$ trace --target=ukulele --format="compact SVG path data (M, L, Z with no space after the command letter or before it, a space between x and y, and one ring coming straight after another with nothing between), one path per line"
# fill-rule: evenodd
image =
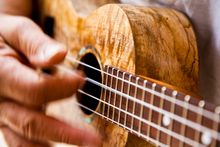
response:
M75 11L71 0L45 0L40 3L41 9L41 19L47 32L58 41L65 43L70 51L65 63L70 68L83 70L86 75L86 83L84 87L78 91L76 96L77 101L72 102L68 101L63 104L54 104L58 106L49 106L47 110L52 110L74 120L74 113L68 106L75 107L79 110L83 118L89 123L94 126L103 137L103 141L102 146L190 146L220 146L219 120L220 116L220 108L203 100L199 99L194 93L197 93L198 69L198 53L195 36L192 25L186 17L181 13L173 9L153 7L141 7L129 5L110 4L102 6L94 11L87 17L80 17ZM69 108L67 113L64 112L64 108Z

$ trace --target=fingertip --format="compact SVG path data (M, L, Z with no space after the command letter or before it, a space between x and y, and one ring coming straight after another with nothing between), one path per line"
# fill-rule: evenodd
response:
M66 49L65 45L64 45L60 43L54 42L55 43L50 43L49 45L49 42L45 49L45 61L49 61L45 63L48 63L50 67L50 64L53 64L51 65L59 63L63 61L67 53L67 49Z
M43 59L45 62L44 66L45 65L46 66L50 66L56 64L57 64L63 61L67 53L67 49L66 49L65 45L61 44L62 43L53 42L51 43L49 43L45 46L44 51Z
M32 62L34 64L37 66L42 67L49 67L53 65L57 64L63 61L67 53L67 50L64 44L59 43L55 41L49 41L40 46L38 50L39 50L37 54L34 55Z

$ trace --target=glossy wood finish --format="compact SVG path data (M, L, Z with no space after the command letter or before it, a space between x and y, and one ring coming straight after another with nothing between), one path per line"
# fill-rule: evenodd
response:
M102 66L109 65L119 68L131 73L150 77L193 92L197 92L198 68L198 56L195 36L191 25L187 18L182 14L172 9L139 7L128 5L119 5L113 4L104 6L91 13L88 17L84 18L79 17L74 8L70 0L56 0L52 1L48 0L44 0L42 3L42 20L46 16L53 17L55 21L54 36L55 39L65 43L70 50L70 55L76 59L81 48L89 44L94 46L99 54L100 62ZM96 116L92 116L93 120L92 123L103 135L103 146L151 146L149 144L137 137L130 134L125 130ZM59 105L66 105L58 103L56 107L51 107L53 112L53 108L62 118L64 107L59 107ZM73 118L74 112L68 109L69 118ZM150 116L152 120L156 114L153 111ZM77 67L74 63L73 67Z

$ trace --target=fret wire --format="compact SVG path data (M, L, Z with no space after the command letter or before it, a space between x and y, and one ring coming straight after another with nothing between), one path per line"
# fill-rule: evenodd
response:
M137 85L131 82L132 81L127 81L124 79L122 79L113 75L110 76L112 76L120 79L120 80L130 84L133 86L137 86L137 88L139 88L148 92L157 96L162 97L161 95L162 94L156 91L152 91L154 90L148 88L144 88L139 85ZM184 103L186 102L177 99L173 99L173 97L168 95L165 95L163 98L168 101L175 104L179 105L180 107L184 107L183 103ZM217 115L212 112L207 110L204 110L203 114L200 115L206 115L204 116L210 119L213 120L212 116L215 115ZM188 109L192 111L193 112L198 113L197 111L198 107L193 105L189 103L189 105ZM217 121L219 120L214 120ZM107 72L106 74L108 74Z
M127 111L128 107L128 99L126 99L125 111ZM129 95L130 89L130 84L128 84L128 88L126 93ZM126 125L127 118L127 114L125 114L124 125ZM129 81L131 81L132 75L130 73L129 77Z
M109 96L108 103L112 102L111 101L111 99L112 91L109 91ZM110 86L108 86L112 88L113 81L113 77L110 77ZM109 118L110 108L108 105L107 114L108 119ZM114 71L114 68L112 68L112 73L111 71L112 75Z
M158 125L162 126L161 125L162 119L162 114L157 114L159 115L158 118L158 123L157 121ZM160 108L163 108L164 106L164 99L160 98ZM165 95L166 87L162 87L161 90L162 95ZM157 137L156 137L158 141L160 138L160 131L157 132Z
M104 92L103 95L104 95L103 98L105 102L106 100L106 94L107 90L108 89L104 88ZM103 107L102 114L105 115L105 104L103 104ZM105 80L105 84L107 84L108 80L108 76L110 75L104 75L106 76ZM108 73L109 67L110 66L106 66L106 69ZM102 89L103 89L103 88L102 87Z
M116 103L116 95L118 94L114 93L113 104L115 107ZM113 109L112 119L114 120L115 118L115 109ZM116 79L115 89L117 89L118 85L118 79ZM117 74L118 77L119 71L118 69L116 74Z
M140 100L144 101L146 93L143 89L142 91L142 99ZM143 107L144 109L143 105L141 105L140 116L142 119L143 117ZM142 127L141 129L142 125L140 124L142 124L140 120L139 123L138 127L139 126L138 132L141 133L141 131ZM145 86L146 88L147 80L144 80L143 84L144 88Z
M133 102L133 106L132 113L135 114L135 112L136 102ZM134 121L134 118L132 116L131 125L133 131L134 123L133 125ZM137 98L137 87L135 87L135 90L134 97ZM136 79L136 84L138 84L139 78L138 76Z
M175 110L175 103L171 103L171 112L170 110L171 114L172 115L173 115ZM169 124L168 129L172 131L173 127L173 120L171 120L170 125ZM174 99L175 101L177 93L176 91L175 91L173 91L172 96ZM171 136L169 136L167 140L167 144L170 145L171 145Z
M122 108L121 104L122 106L122 98L123 98L121 94L120 97L119 108ZM118 111L118 123L120 123L120 112L122 111ZM124 89L124 82L122 82L121 87L122 93ZM122 77L124 80L125 76L125 72L124 71Z
M97 98L79 89L78 92L79 90L79 92L91 97L92 98L98 100L102 103L104 103L109 106L112 107L113 107L118 110L126 114L131 116L132 117L136 117L134 118L138 119L144 123L149 125L154 128L158 130L159 129L163 132L179 140L182 138L185 138L184 142L190 145L195 144L195 141L189 138L182 136L184 137L180 137L183 135L177 134L177 133L170 130L161 126L159 126L156 124L152 122L135 115L122 109L120 109L115 106ZM199 146L205 146L203 145L198 142L196 142L196 145ZM109 120L110 120L110 118L106 118ZM135 131L134 129L133 132ZM126 126L125 124L124 126ZM129 129L131 129L130 127Z
M182 123L185 119L187 125L192 128L194 129L198 129L196 130L201 131L200 129L202 128L202 132L207 131L211 133L213 137L219 140L220 140L219 137L220 139L218 132L217 132L214 130L208 128L204 126L202 126L199 124L197 124L189 120L183 118L177 115L173 115L175 114L169 112L169 111L164 110L149 104L141 101L142 100L136 99L135 99L129 95L126 94L111 88L98 82L93 80L93 79L86 78L86 80L87 80L94 83L95 84L100 85L98 86L102 85L102 88L105 88L111 91L116 92L116 93L125 97L131 100L135 101L140 104L143 105L148 108L154 109L154 111L156 111L160 113L163 113L163 115L167 115L173 119L177 121ZM217 138L215 137L218 136Z
M205 110L203 116L204 116L211 119L211 120L215 120L217 122L218 121L217 118L218 118L215 113L213 117L213 112ZM191 104L189 104L189 110L194 111L192 112L196 112L197 111L193 108L197 108ZM216 139L219 139L219 134L218 133L214 133ZM175 103L177 104L181 106L183 106L179 103ZM169 96L166 96L167 99ZM216 119L212 119L212 117L214 118ZM156 95L158 94L156 93L155 93ZM104 73L106 73L105 71ZM127 80L126 82L128 82Z
M152 120L152 109L149 108L149 112L148 119L151 123ZM155 95L151 94L150 101L150 105L153 105L154 96ZM149 125L148 124L147 135L150 136L150 131L151 129ZM156 84L154 82L152 85L152 90L155 91Z
M113 123L117 124L121 127L125 129L126 129L131 132L131 128L130 128L126 126L123 126L125 125L119 123L119 124L114 120L108 118L100 113L97 112L91 109L90 108L83 105L77 102L76 103L76 104L83 108L88 110L96 114L97 115L101 116L101 117L106 119L107 120L111 121ZM158 146L164 147L168 147L168 146L164 144L159 142L159 141L149 137L150 136L143 135L145 134L140 134L136 131L134 130L132 130L133 133L138 134L140 135L138 136L142 137L148 141L149 141L155 145Z
M187 118L188 112L188 108L187 110L189 99L190 101L190 96L188 100L186 95L185 97L185 101L188 102L183 104L186 106L186 109L183 108L183 113L182 114L185 119ZM185 126L186 121L184 120L185 123L183 124L181 124L181 130L180 131L183 136L185 136L186 130L186 124ZM184 145L184 142L181 141L179 145L181 147L185 146Z
M94 70L96 70L103 73L104 74L108 74L106 75L112 76L121 80L134 86L138 86L138 88L139 88L146 91L150 93L152 93L152 90L147 88L147 87L144 88L138 85L136 85L133 83L121 78L111 74L105 71L103 71L90 65L73 58L72 57L68 55L66 58L68 61L69 59L69 61L74 63L75 62L82 65L90 68ZM211 111L205 110L204 109L203 115L206 115L204 116L212 120L213 120L213 116L213 115L217 115ZM190 103L188 109L193 112L197 113L196 110L197 112L197 107L191 104ZM167 101L174 102L171 100L173 100L171 96L167 95L165 95L164 99L166 99ZM185 103L177 99L175 102L176 102L176 104L182 107L183 107L183 104L181 103ZM160 97L160 93L156 92L154 92L154 94ZM63 68L62 66L58 65L55 67L62 68ZM215 119L214 119L215 121L219 121ZM71 70L69 69L67 68L67 70ZM215 116L214 118L216 118ZM219 135L218 137L220 137Z

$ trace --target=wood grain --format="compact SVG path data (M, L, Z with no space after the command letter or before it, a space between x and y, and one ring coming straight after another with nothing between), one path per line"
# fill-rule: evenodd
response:
M46 16L50 16L55 19L54 38L59 41L65 43L70 51L72 57L77 58L78 55L81 48L87 45L93 45L96 49L102 65L111 65L135 74L147 76L193 92L197 92L198 68L198 55L195 36L191 25L188 19L182 14L174 10L165 8L156 8L140 7L128 5L122 5L114 4L106 5L96 10L86 17L84 18L79 17L74 8L72 1L68 0L54 0L53 2L49 0L42 1L42 19ZM149 146L151 145L130 134L125 130L105 121L99 117L93 116L92 124L103 134L103 146ZM63 115L61 105L66 105L60 103L49 110L58 109L55 111ZM77 113L69 110L69 116L64 116L70 120Z

